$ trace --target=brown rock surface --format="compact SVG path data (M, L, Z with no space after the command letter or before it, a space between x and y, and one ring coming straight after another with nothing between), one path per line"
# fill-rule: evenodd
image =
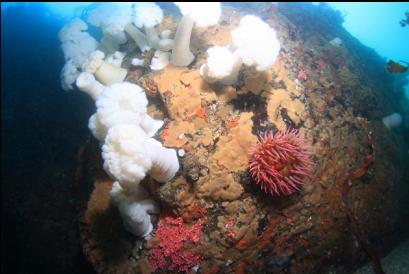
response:
M221 24L215 27L194 32L191 45L197 59L189 68L166 67L163 72L147 75L158 89L163 105L151 103L150 111L159 115L167 115L168 121L159 133L161 142L168 147L183 148L186 154L179 158L182 168L176 177L166 184L158 185L149 179L145 180L155 198L162 206L162 217L170 214L184 217L186 224L193 224L200 218L203 223L200 241L195 248L201 251L202 262L199 266L200 273L320 273L338 270L342 273L349 271L367 258L349 231L349 223L342 206L340 181L362 164L368 151L365 142L366 132L356 120L359 115L365 115L373 132L377 158L374 165L367 174L357 181L350 194L354 210L367 239L378 239L376 243L378 248L392 239L391 234L397 227L395 195L403 174L392 160L398 153L402 140L398 138L398 144L393 146L390 134L376 119L390 104L379 104L375 97L383 91L367 73L361 65L362 60L350 52L355 44L344 31L334 28L348 47L337 50L328 45L329 40L318 30L308 26L308 12L304 17L290 3L275 8L261 3L251 14L257 14L277 30L282 47L279 59L270 70L260 75L250 68L243 68L239 82L233 87L222 87L217 84L207 84L199 75L198 66L205 61L205 50L212 44L227 45L230 31L236 26L242 14L231 8L224 9ZM287 197L273 197L262 192L247 173L248 151L259 133L268 130L283 130L290 127L299 128L313 146L315 167L310 181L301 192ZM122 229L118 213L108 204L109 183L97 181L84 215L82 230L84 250L99 273L123 273L127 271L149 273L150 245L155 242L155 233L149 242L133 238ZM307 80L296 79L301 68L307 75ZM367 109L353 102L361 102L370 98ZM317 15L317 23L328 19ZM307 12L312 6L302 5Z

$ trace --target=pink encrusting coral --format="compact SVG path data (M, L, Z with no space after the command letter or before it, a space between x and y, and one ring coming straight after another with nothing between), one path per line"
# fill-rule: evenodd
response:
M288 129L285 131L280 131L275 133L269 132L260 137L257 143L250 149L249 172L256 183L259 184L264 191L272 195L289 195L300 189L306 182L307 177L310 175L314 165L311 156L311 148L304 137L300 135L299 131L294 129Z
M183 224L183 219L179 217L179 218L166 217L162 219L156 232L156 237L160 243L152 249L151 253L150 262L153 272L160 269L166 271L185 273L190 273L192 268L199 264L200 260L200 256L192 251L185 251L186 244L191 243L196 243L199 241L201 233L201 219L191 227L189 227Z

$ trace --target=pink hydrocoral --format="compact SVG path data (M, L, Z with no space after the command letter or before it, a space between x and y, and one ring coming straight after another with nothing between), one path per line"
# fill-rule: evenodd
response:
M299 131L292 129L284 131L280 131L276 133L271 132L264 134L252 148L250 152L249 171L256 183L259 184L264 191L272 195L288 195L300 189L305 182L305 180L310 174L313 168L313 162L311 158L311 149L305 138L300 135Z
M156 232L156 236L159 241L158 245L152 249L150 260L150 263L152 267L152 271L161 270L189 273L193 267L199 264L200 260L200 256L192 252L184 251L185 245L187 242L198 243L201 233L201 219L196 224L189 228L183 224L183 218L177 218L167 217L162 219Z

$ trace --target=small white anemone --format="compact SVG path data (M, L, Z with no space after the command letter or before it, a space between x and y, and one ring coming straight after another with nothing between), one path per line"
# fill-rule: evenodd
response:
M122 64L123 60L125 56L125 54L121 52L117 51L116 51L112 54L108 55L106 59L104 60L108 63L120 68Z
M401 114L399 113L392 113L392 114L387 116L382 119L383 124L389 129L395 128L400 126L401 125L403 120Z
M150 66L151 70L161 70L165 68L169 63L170 55L170 53L158 50L157 50L154 55L151 61L151 65Z
M104 85L103 85L95 79L94 75L88 72L84 72L80 73L76 80L76 84L79 89L92 97L92 99L96 100L96 99L103 90L104 89Z
M134 66L143 66L144 62L144 59L137 58L133 58L131 61L131 64Z
M342 41L339 37L335 37L337 38L332 39L329 43L334 46L336 47L340 47L342 45Z

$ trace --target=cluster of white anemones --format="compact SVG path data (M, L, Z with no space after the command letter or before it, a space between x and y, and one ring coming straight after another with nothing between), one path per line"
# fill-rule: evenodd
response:
M190 49L190 42L193 26L204 27L217 24L221 14L221 8L220 3L190 3L176 2L183 16L178 25L177 31L173 39L171 30L163 30L159 35L156 28L163 21L163 12L159 6L151 2L140 2L136 3L104 3L90 11L87 18L88 23L101 29L103 36L99 43L87 32L88 28L87 24L79 18L74 19L61 30L59 35L66 62L61 73L62 86L64 90L71 90L81 72L86 72L94 74L95 79L104 85L121 82L125 79L127 71L120 67L125 55L118 51L121 45L131 38L142 53L152 48L156 49L150 66L151 70L162 70L170 63L176 66L187 66L192 63L194 57Z
M158 214L158 206L153 199L149 199L146 195L141 198L137 194L144 191L140 183L148 174L157 181L165 182L173 178L179 168L179 164L175 149L164 148L161 143L152 138L159 128L163 127L163 121L151 118L147 113L148 100L143 89L137 85L129 82L113 83L103 88L96 98L97 112L90 117L89 127L95 138L102 143L102 157L104 161L103 167L108 174L116 180L115 187L111 192L112 201L119 210L123 220L125 228L137 236L146 236L152 231L151 214Z
M126 42L128 34L140 48L142 52L150 48L158 48L161 40L155 30L155 26L161 22L163 17L162 11L155 3L139 3L126 5L106 4L101 5L89 13L88 22L102 30L103 38L99 44L87 31L88 27L86 23L79 19L74 19L61 30L59 35L66 62L61 75L64 90L74 89L74 83L82 91L91 96L95 101L97 109L95 114L90 117L89 127L94 137L100 141L102 148L102 155L106 172L116 180L110 193L112 202L118 209L122 217L125 228L136 236L144 237L150 234L153 228L150 214L159 214L159 207L140 183L148 174L154 179L160 182L165 182L173 178L179 169L179 164L175 149L164 148L161 143L153 139L154 134L163 126L163 121L151 118L147 113L148 100L143 89L135 84L124 81L128 71L121 67L125 54L118 51L120 44ZM151 70L162 69L169 63L169 53L159 50L155 53L151 66ZM163 31L160 36L170 40L170 31ZM172 49L167 43L160 43ZM136 41L139 36L142 40Z
M159 6L153 3L106 3L99 5L88 13L88 23L101 29L103 37L99 43L87 32L88 25L80 19L74 19L61 30L59 36L66 61L61 74L62 84L65 90L73 89L75 84L82 91L88 94L95 100L97 109L95 114L90 117L89 127L94 137L100 141L102 146L102 155L106 172L116 180L111 192L112 203L118 207L126 229L138 236L147 236L152 230L151 214L158 214L159 208L139 183L148 175L160 182L166 182L173 178L179 169L179 164L175 149L164 148L161 143L152 138L164 122L151 118L147 113L148 101L144 90L136 84L126 82L127 71L122 65L125 54L119 51L120 45L126 43L129 37L142 53L152 48L156 50L150 65L151 70L160 70L166 67L169 63L176 66L188 66L193 62L194 56L190 49L191 34L194 26L202 28L217 24L221 15L221 3L197 3L175 2L183 15L173 38L171 30L164 30L159 35L156 27L163 21L163 13ZM209 49L207 63L201 67L200 72L203 78L209 82L217 81L230 85L237 81L240 68L243 63L249 66L254 65L258 71L263 71L271 67L279 52L280 46L274 30L259 18L254 16L245 16L241 21L239 27L232 32L232 41L229 47L213 47ZM136 66L143 66L145 60L134 58L131 63Z
M105 3L90 11L87 20L92 25L101 29L103 36L99 43L87 32L88 26L83 20L76 18L63 27L59 33L59 37L66 62L61 72L61 82L64 90L72 90L77 79L83 71L94 74L95 79L104 85L107 85L124 81L128 71L121 67L124 54L118 51L121 44L124 44L127 40L127 34L131 37L140 48L142 52L152 48L150 47L159 49L159 39L154 27L162 21L163 17L163 13L159 6L153 3L138 3L134 4L130 3L121 4L111 3ZM169 53L160 51L155 56L151 70L158 70L163 69L169 62ZM146 34L136 27L145 28ZM82 78L89 78L89 75L82 75ZM90 95L95 98L95 93ZM89 91L85 86L85 92ZM78 86L81 90L83 86Z
M163 127L163 121L151 118L147 113L148 100L143 89L137 85L129 82L121 82L102 87L100 91L95 92L97 112L89 119L89 127L95 138L101 142L102 148L103 167L108 174L116 180L114 187L111 192L111 197L114 205L118 208L123 220L125 228L135 235L143 237L149 235L152 230L151 214L158 214L159 207L154 200L145 195L139 195L138 193L147 193L139 183L148 175L160 182L165 182L173 178L179 169L179 164L175 149L164 148L161 143L152 138L159 128ZM84 86L92 87L90 89L99 90L100 86L92 74L88 73L90 83ZM78 78L85 82L88 80ZM92 88L94 82L96 87Z

